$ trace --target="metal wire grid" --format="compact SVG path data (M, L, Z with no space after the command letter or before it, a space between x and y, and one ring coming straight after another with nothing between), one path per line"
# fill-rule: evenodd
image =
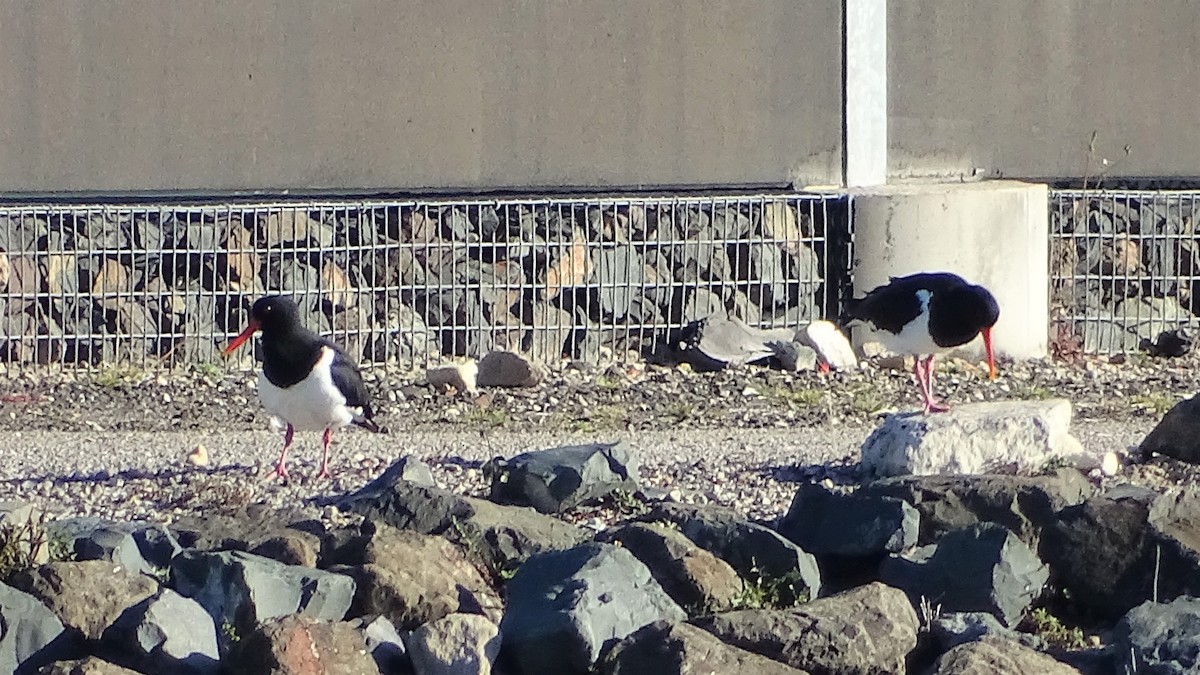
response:
M1200 211L1200 191L1108 191L1052 190L1050 194L1051 243L1050 278L1051 341L1059 347L1094 354L1114 354L1138 350L1145 340L1153 341L1165 330L1197 326L1200 307L1200 240L1194 227Z
M845 196L818 194L683 197L619 197L556 199L324 201L237 204L31 205L0 207L0 358L11 364L40 363L72 368L122 363L147 368L215 362L222 346L243 327L252 300L266 293L286 293L297 299L307 326L338 341L366 365L389 363L416 368L452 355L480 356L492 349L516 349L544 359L624 357L654 350L675 329L715 311L726 310L759 327L795 326L836 312L849 285L850 210ZM234 363L250 366L250 349Z

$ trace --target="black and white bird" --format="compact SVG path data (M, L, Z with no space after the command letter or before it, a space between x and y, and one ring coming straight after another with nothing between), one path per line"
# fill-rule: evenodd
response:
M258 379L258 395L267 412L286 427L285 442L276 467L267 477L287 479L286 458L296 430L307 431L323 430L323 453L318 478L329 477L329 453L333 429L352 424L377 432L381 430L374 421L368 393L357 367L337 345L309 331L301 324L297 305L291 299L280 296L267 296L256 301L252 307L247 327L228 344L223 353L228 354L244 343L257 331L262 331L263 363Z
M924 403L924 413L947 411L948 407L938 402L934 396L934 358L936 354L967 343L982 333L988 361L990 378L995 378L997 373L993 350L991 332L999 317L999 306L992 293L982 286L971 284L955 274L941 273L923 273L891 278L889 282L870 291L862 298L849 301L844 317L848 320L860 320L874 326L884 346L895 353L915 356L914 372Z

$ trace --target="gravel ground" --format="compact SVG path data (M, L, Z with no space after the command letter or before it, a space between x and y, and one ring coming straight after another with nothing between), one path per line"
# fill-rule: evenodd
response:
M572 363L551 373L542 385L526 390L491 390L475 396L431 389L417 374L376 370L366 374L388 434L375 435L356 429L335 433L334 481L311 482L320 452L319 434L298 434L288 486L261 480L282 443L256 402L252 374L208 368L163 375L115 369L88 374L25 370L0 376L0 428L7 432L8 450L0 455L0 499L31 500L54 514L169 521L181 515L254 503L314 506L336 522L336 509L317 505L361 486L399 457L411 453L430 463L441 486L469 494L484 494L481 461L564 444L625 439L635 448L649 492L675 500L731 506L763 520L783 513L799 480L854 481L858 447L885 412L919 405L909 373L877 363L857 373L793 374L753 367L698 374L687 369L627 364L595 369ZM938 391L951 402L1065 396L1076 405L1074 432L1089 450L1122 452L1137 444L1171 405L1192 393L1195 359L1153 360L1138 357L1127 361L1103 359L1005 364L1000 378L989 382L976 365L952 359L939 368ZM1129 467L1108 482L1132 482L1156 487L1198 480L1190 466L1159 460ZM598 528L617 514L611 506L574 512L571 518ZM211 458L208 467L193 467L186 455L202 444Z

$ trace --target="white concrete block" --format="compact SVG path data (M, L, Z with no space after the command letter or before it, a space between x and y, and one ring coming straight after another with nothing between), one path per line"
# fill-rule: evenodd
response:
M1099 467L1102 457L1089 455L1069 432L1072 413L1071 403L1064 398L1041 401L1004 401L957 405L948 412L929 415L910 413L890 415L868 438L860 448L863 472L873 476L971 474L1016 470L1021 473L1037 472L1056 462L1088 469Z
M984 181L972 183L932 183L891 185L851 191L854 201L855 250L854 289L856 297L888 281L889 277L925 272L948 271L987 287L996 297L1002 312L993 333L997 354L1019 359L1044 357L1047 353L1049 316L1048 297L1048 257L1049 235L1047 186L1015 181ZM981 339L956 350L975 360L984 353ZM864 327L855 328L852 340L858 346L872 339L872 332Z
M817 353L833 370L852 370L858 368L858 358L851 344L845 334L832 322L820 320L814 321L803 328L798 334L801 341L814 349Z

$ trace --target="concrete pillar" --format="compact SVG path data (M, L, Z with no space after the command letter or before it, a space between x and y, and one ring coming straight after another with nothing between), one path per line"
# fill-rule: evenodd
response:
M992 334L997 353L1018 359L1044 357L1048 349L1048 189L1046 185L1009 181L985 181L973 183L950 183L891 185L852 191L854 207L854 288L856 297L894 277L919 272L949 271L988 288L996 297L1002 311ZM978 338L962 350L973 358L983 354L982 341ZM856 329L852 339L857 347L870 340L870 330Z

